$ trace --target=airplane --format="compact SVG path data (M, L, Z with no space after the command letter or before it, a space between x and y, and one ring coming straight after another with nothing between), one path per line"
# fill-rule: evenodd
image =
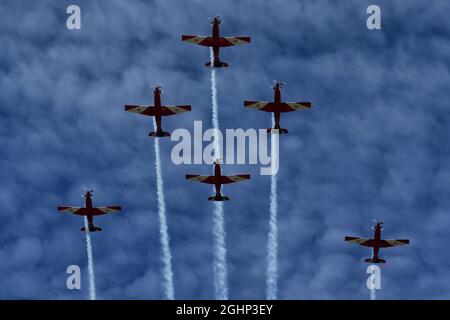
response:
M274 113L275 124L274 128L267 129L267 132L270 133L274 130L278 130L279 133L288 133L288 130L280 127L280 119L281 113L294 111L311 108L311 102L281 102L281 89L284 84L284 82L274 81L274 86L272 87L274 90L274 102L260 101L244 101L244 107L255 109L267 112L271 112Z
M75 215L86 216L88 220L88 231L91 232L102 231L102 229L98 227L94 226L93 220L94 216L96 216L113 213L121 211L121 206L94 207L92 205L92 196L93 190L88 190L84 195L85 199L85 207L60 206L57 207L58 211L71 213ZM86 231L85 226L79 230L82 231Z
M381 234L383 222L377 222L375 226L371 228L374 229L374 237L373 239L353 237L346 236L345 241L352 243L358 244L364 246L373 248L373 254L372 258L366 259L365 258L365 262L372 263L383 263L387 262L379 257L379 248L385 248L404 245L408 245L410 243L408 239L399 239L395 240L381 239Z
M238 182L251 179L249 174L242 174L230 176L225 176L221 175L221 170L220 161L216 159L214 169L214 176L206 176L198 175L186 174L186 179L189 180L209 184L215 184L216 195L208 197L208 200L219 201L229 200L229 197L221 195L221 184L228 184Z
M214 48L213 49L214 58L211 66L211 60L204 65L207 67L213 67L215 68L228 67L228 63L219 60L219 51L221 47L226 47L247 44L251 42L251 38L247 36L233 37L220 37L219 26L221 22L219 15L217 16L211 21L212 27L212 37L202 36L182 35L181 40L186 42L195 44Z
M169 116L177 114L191 111L191 105L183 105L165 106L161 105L161 86L156 86L153 91L154 97L154 106L148 105L125 105L125 111L136 113L148 116L154 116L155 118L157 127L156 132L151 131L148 135L152 137L167 137L171 134L162 130L161 124L162 120L162 116Z

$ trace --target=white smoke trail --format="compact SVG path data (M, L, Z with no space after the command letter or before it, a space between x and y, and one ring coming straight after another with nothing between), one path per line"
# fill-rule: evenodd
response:
M376 280L377 279L372 278L372 285L373 286L369 287L370 295L370 300L376 300L376 290L377 290L375 286ZM374 265L370 265L368 269L368 271L370 267L372 269L370 270L378 269L378 267ZM375 256L375 252L373 248L372 251L372 256Z
M215 295L217 300L228 300L227 270L226 263L226 234L224 224L224 213L223 202L215 202L213 218L214 257L214 261L213 265L214 277ZM217 101L217 93L216 72L214 68L211 68L211 81L212 103L212 125L215 130L219 130L218 104ZM215 152L215 158L221 158L218 140L215 137ZM210 52L211 63L213 66L213 50L211 47Z
M213 221L214 250L215 252L213 269L214 271L214 277L215 295L217 300L228 300L227 272L226 263L226 245L225 241L226 235L224 225L224 210L222 202L215 202Z
M163 268L162 267L163 279L163 291L166 300L174 300L174 286L173 282L172 259L170 248L170 239L168 231L164 193L161 165L159 142L159 138L155 137L154 141L156 170L158 211L160 228L160 239L161 243ZM154 129L156 133L156 121L154 121Z
M374 288L370 289L370 300L376 300L376 290L377 289Z
M276 300L278 291L277 285L278 275L278 264L277 260L278 248L278 233L277 214L278 210L277 199L277 176L275 173L275 168L274 161L272 161L271 189L270 198L270 208L269 229L268 233L267 256L266 285L266 296L267 300ZM276 139L271 138L271 154L274 158L278 153L276 150L277 146ZM272 126L273 128L275 124L273 120Z
M95 276L94 269L93 253L92 249L91 238L89 230L89 226L87 217L85 215L84 219L85 229L86 240L86 244L88 260L88 264L89 284L89 290L90 300L96 300Z
M214 68L212 68L211 71L211 82L212 102L212 124L214 129L218 130L219 128L218 110L217 93L216 76L216 72ZM220 153L219 147L217 138L216 140L215 138L215 152ZM212 53L212 48L211 51Z

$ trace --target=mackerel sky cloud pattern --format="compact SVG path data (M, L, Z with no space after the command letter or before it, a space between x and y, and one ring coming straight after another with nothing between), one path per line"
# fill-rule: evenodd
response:
M18 1L4 1L0 8L0 144L2 152L0 159L0 299L84 299L89 297L85 242L78 217L59 214L54 208L62 203L82 204L82 187L95 189L95 204L121 203L121 214L95 218L104 231L91 234L95 261L97 299L161 299L160 249L155 178L153 141L147 136L152 118L127 115L124 104L153 104L151 85L162 85L172 105L192 104L192 111L164 122L164 129L171 132L179 127L193 130L193 121L202 120L205 131L210 123L210 69L203 66L210 56L207 49L181 42L181 34L210 35L208 18L220 14L222 34L252 36L250 44L220 51L221 59L231 64L218 71L221 128L269 128L272 114L243 108L244 99L271 101L273 94L269 87L274 79L285 82L284 101L310 100L314 107L306 112L285 114L282 120L289 133L280 137L280 169L277 175L278 200L278 299L368 299L366 264L362 261L371 253L343 242L344 235L367 236L374 219L385 221L384 237L411 238L411 245L381 253L388 262L382 268L382 289L376 299L450 299L450 257L446 254L450 240L450 161L449 72L450 2L434 0L376 1L382 11L382 30L367 30L366 25L368 1L222 1L123 1L119 0L77 1L81 9L82 30L66 29L66 9L72 1ZM160 140L161 161L164 165L164 185L176 299L214 299L213 272L212 205L203 186L183 179L186 172L208 172L208 165L173 165L169 156L175 143L166 138ZM232 200L225 204L225 219L229 299L265 299L266 251L269 213L270 177L259 175L260 165L223 166L231 172L250 172L252 180L225 190ZM75 263L82 268L82 291L66 289L66 267Z

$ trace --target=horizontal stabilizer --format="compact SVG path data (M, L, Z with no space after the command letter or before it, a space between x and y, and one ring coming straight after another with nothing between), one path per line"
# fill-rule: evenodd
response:
M92 225L90 225L88 229L88 232L99 232L103 230L99 227L96 227ZM85 226L84 228L83 226L80 230L80 231L85 232L86 230Z
M208 200L211 201L228 201L229 199L229 197L228 196L218 195L214 195L216 196L212 196L208 197Z
M288 133L288 130L284 128L268 128L267 131L267 133L276 134L283 134Z
M228 64L225 62L217 61L212 64L211 65L211 61L209 61L204 65L207 67L220 68L224 67L228 67Z
M162 131L152 132L154 131L150 132L149 132L148 136L153 137L169 137L171 134L168 132Z
M364 261L368 263L385 263L387 262L383 259L378 258L378 259L371 258L369 259L365 259Z

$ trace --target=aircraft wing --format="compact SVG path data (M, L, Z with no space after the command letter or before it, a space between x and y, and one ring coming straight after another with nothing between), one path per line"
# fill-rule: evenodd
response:
M77 215L83 216L86 215L86 209L82 207L61 206L60 206L56 209L58 209L58 211L70 213Z
M182 41L194 44L211 47L213 43L212 41L212 37L203 36L183 35L182 35L181 39Z
M381 240L380 247L385 248L404 245L410 244L408 239L384 239L386 240Z
M211 37L204 36L182 35L181 41L209 47L215 46L220 47L226 47L240 45L247 44L251 42L251 38L247 36L241 37L220 37L218 41Z
M305 109L310 109L311 107L311 102L287 102L282 104L288 107L289 108L293 110L291 111L295 111Z
M136 113L149 116L155 116L155 108L154 106L146 105L125 105L125 111Z
M136 113L149 116L154 116L158 114L154 106L138 105L126 105L125 107L125 111ZM191 111L191 106L189 105L179 105L177 106L161 106L160 110L159 115L164 116L168 116L177 114L185 112Z
M267 112L290 112L299 110L303 109L307 109L311 108L311 102L285 102L278 104L272 102L260 101L244 101L244 107L255 109Z
M243 37L221 37L219 41L219 46L222 47L234 46L248 44L251 42L251 38L247 36Z
M177 114L191 111L191 106L189 105L181 105L177 106L163 106L161 107L162 115L164 116L168 116Z
M210 176L194 175L186 174L186 178L187 180L199 182L207 184L214 184L215 182L215 178L214 176Z
M274 104L268 101L244 101L244 107L270 112L272 112L267 109L270 109L272 104Z
M239 174L241 175L225 176L221 176L221 184L227 184L239 182L251 179L249 174Z
M105 207L98 207L92 208L92 214L96 216L99 215L109 214L114 213L121 211L121 206L109 206Z
M373 239L364 238L352 237L346 236L344 240L348 242L364 246L369 247L373 247Z

